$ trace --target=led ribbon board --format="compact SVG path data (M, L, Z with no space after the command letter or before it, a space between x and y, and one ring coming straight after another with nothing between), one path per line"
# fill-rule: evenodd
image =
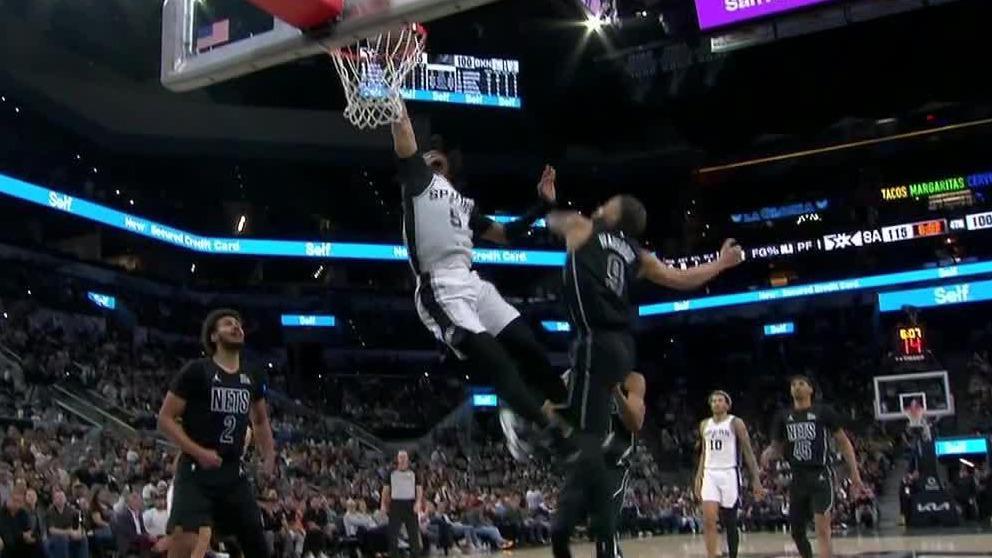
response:
M982 455L988 453L988 439L981 437L971 437L969 438L941 439L938 438L935 442L935 452L937 457L971 455Z
M954 305L992 300L992 281L960 283L933 287L882 293L878 293L879 312L885 312L899 311L906 306L922 308Z
M992 261L986 261L957 266L907 271L794 286L689 299L639 306L639 316L650 316L674 314L709 309L770 302L812 296L879 288L891 286L992 273Z
M795 330L795 324L792 322L782 322L784 323L766 324L763 326L764 336L781 336L794 334Z
M58 210L99 223L196 252L220 255L304 257L326 259L354 259L396 261L407 261L407 248L402 245L252 239L204 237L75 197L0 174L0 193L42 206ZM508 249L474 249L473 262L480 264L534 266L563 266L565 259L565 252Z
M331 328L336 326L336 318L332 315L307 315L283 314L281 317L281 324L285 327L304 327Z
M959 176L920 182L905 185L889 186L880 189L882 201L893 201L934 196L935 195L971 189L976 190L992 185L992 172L985 172L964 176Z
M116 299L114 296L88 291L87 293L87 297L92 303L98 307L113 310L116 308Z
M571 328L569 322L561 321L542 321L541 323L543 328L547 331L555 333L570 332Z

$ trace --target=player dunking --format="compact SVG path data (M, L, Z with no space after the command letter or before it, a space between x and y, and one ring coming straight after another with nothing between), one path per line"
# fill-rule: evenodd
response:
M717 518L723 523L727 538L729 558L738 558L739 535L737 521L740 481L739 463L742 455L752 475L751 485L755 498L759 500L764 497L765 492L761 485L760 472L746 425L740 418L728 414L732 402L730 396L725 391L717 390L710 395L708 400L713 416L700 422L700 432L702 444L695 482L696 495L702 502L704 518L704 535L708 558L716 558L718 554Z
M610 408L616 388L636 366L633 331L634 310L629 297L629 286L635 279L644 278L659 285L682 290L698 288L724 270L742 262L742 251L732 239L725 242L716 261L686 270L673 269L639 246L637 240L645 230L647 215L643 204L633 196L614 196L596 211L591 219L574 212L554 212L549 215L549 229L566 240L568 254L563 272L566 302L577 331L571 398L563 416L579 428L577 442L583 450L574 468L582 473L567 475L559 512L552 527L553 552L556 558L569 558L568 540L578 516L567 509L572 506L598 511L609 510L612 492L607 461L602 444L611 429ZM598 556L615 556L617 549L615 542L615 518L612 513L600 513L593 520Z
M263 472L270 475L274 472L275 460L274 444L265 399L268 379L261 370L247 367L240 359L245 337L237 311L222 309L211 312L204 321L200 337L209 357L189 362L173 380L159 413L159 428L182 452L177 463L172 507L167 530L172 535L168 553L169 558L188 558L196 545L200 528L216 526L218 531L235 535L246 558L263 558L268 554L261 523L261 514L241 460L250 421L263 462Z
M452 184L447 156L439 151L420 153L409 117L405 113L403 118L392 126L395 152L399 159L404 219L403 232L411 266L417 280L415 303L421 320L437 339L447 344L459 357L466 359L492 379L498 395L520 416L543 427L553 424L560 427L553 430L561 441L568 429L545 404L546 400L559 401L564 398L564 386L552 369L548 358L517 310L505 301L493 285L481 279L472 269L472 248L476 237L504 245L524 235L535 221L546 213L556 200L554 168L546 167L538 187L539 202L518 220L503 226L482 215L473 200L463 195ZM526 385L517 366L526 373Z
M781 412L776 418L771 434L772 444L762 453L762 465L767 467L773 459L785 457L790 465L792 476L790 491L790 522L791 534L801 555L805 558L813 557L811 546L806 536L806 528L811 515L814 519L819 558L829 558L831 554L831 516L835 493L833 469L829 465L829 437L833 436L850 471L853 495L861 495L864 490L853 447L842 426L842 419L831 406L813 403L814 385L810 378L800 375L790 379L790 389L793 402L791 409Z

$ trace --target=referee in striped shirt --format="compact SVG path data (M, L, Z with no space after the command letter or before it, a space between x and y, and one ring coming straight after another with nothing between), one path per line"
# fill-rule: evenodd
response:
M423 509L423 488L417 483L415 473L409 468L409 457L407 451L399 451L396 458L397 466L390 475L389 481L383 488L381 499L381 507L388 517L388 541L390 558L399 558L399 534L401 526L405 525L411 551L411 556L415 558L422 555L422 548L417 511Z

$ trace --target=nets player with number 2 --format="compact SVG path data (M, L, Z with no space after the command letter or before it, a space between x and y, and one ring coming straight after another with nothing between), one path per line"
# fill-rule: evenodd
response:
M789 381L793 404L791 409L781 412L775 420L770 439L772 443L762 454L762 465L767 468L773 459L785 457L792 472L789 514L791 535L803 558L812 558L813 552L806 535L806 528L811 516L814 520L818 547L818 557L825 558L831 556L831 515L835 494L834 474L829 462L829 437L833 437L849 469L853 496L859 496L865 492L853 447L843 428L843 418L830 406L813 402L814 383L808 376L796 375Z
M236 536L246 558L262 558L268 555L261 523L261 516L252 487L242 465L247 430L250 422L263 462L263 473L273 475L275 466L274 444L265 398L268 380L263 371L245 365L241 358L244 338L240 315L234 310L220 309L210 313L202 324L201 339L209 357L189 362L172 381L159 414L159 429L182 450L177 461L168 531L172 535L168 553L169 558L188 558L193 551L201 528L217 526L217 531Z
M571 506L587 508L593 513L593 529L597 544L597 557L615 556L618 548L615 542L615 518L609 503L615 488L611 480L608 460L604 453L603 442L610 433L613 398L635 366L636 359L633 326L635 311L629 296L629 285L641 277L661 286L682 290L698 288L723 271L739 264L743 259L741 249L732 239L725 242L716 261L685 270L669 267L651 253L641 248L637 239L645 232L647 216L643 203L631 196L621 195L612 198L595 211L591 219L574 212L552 212L548 219L549 229L566 240L567 256L563 271L565 300L577 332L568 406L562 414L581 431L576 437L581 453L573 468L578 474L568 474L561 494L560 509L551 528L554 558L570 558L568 540L580 515L571 511Z
M514 307L507 303L492 284L482 279L472 269L473 240L477 237L499 244L506 244L526 234L532 224L552 207L556 199L554 168L546 167L538 185L538 202L518 220L502 225L482 215L473 200L459 192L453 184L446 154L436 150L421 154L409 117L405 112L400 120L391 126L395 152L398 158L404 218L403 233L411 266L417 281L415 304L422 322L438 340L448 345L460 359L468 359L475 368L491 379L500 398L522 417L550 430L558 450L567 451L570 428L558 419L550 404L564 399L565 388L533 334Z
M751 487L756 500L764 499L765 492L761 484L760 471L751 443L747 427L742 419L729 414L732 402L728 392L717 390L710 394L708 401L713 415L700 423L701 453L695 481L695 491L703 506L705 543L708 558L716 558L718 554L718 542L717 521L719 516L727 536L729 558L737 558L739 542L737 519L740 483L740 463L742 456L751 473Z

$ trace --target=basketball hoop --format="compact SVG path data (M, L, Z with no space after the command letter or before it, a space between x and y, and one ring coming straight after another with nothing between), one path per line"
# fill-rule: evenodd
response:
M403 104L401 90L404 81L415 65L419 62L424 51L427 33L425 28L418 24L406 24L399 28L384 32L345 47L328 51L333 60L343 86L347 103L343 116L360 129L377 128L397 121L403 116Z
M907 428L908 432L917 434L923 440L929 442L931 439L930 425L926 418L926 408L918 400L913 399L908 406L904 409L904 413L907 418Z

